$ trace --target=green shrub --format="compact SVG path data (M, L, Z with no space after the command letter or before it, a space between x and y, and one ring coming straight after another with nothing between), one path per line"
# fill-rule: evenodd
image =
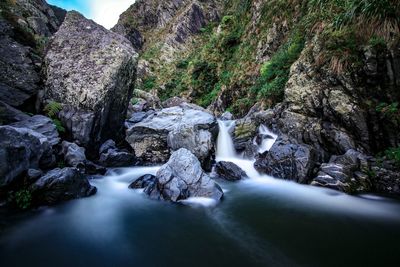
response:
M155 88L156 86L156 81L157 77L155 76L148 76L143 79L142 89L146 91L149 91Z
M27 189L22 189L18 191L13 195L13 198L17 207L20 209L24 210L28 209L31 205L32 197L31 192Z
M400 146L396 148L391 148L386 150L384 153L387 158L394 161L397 166L400 167Z

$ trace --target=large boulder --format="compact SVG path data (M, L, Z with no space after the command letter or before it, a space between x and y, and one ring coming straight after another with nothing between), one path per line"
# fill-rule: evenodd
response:
M300 183L307 183L311 180L313 171L316 161L316 154L313 148L308 145L291 143L286 140L280 139L272 146L270 150L258 156L258 157L254 165L257 170L261 172L278 178L290 180Z
M63 201L90 196L96 193L97 189L93 186L91 186L89 182L77 168L65 168L61 169L57 168L48 172L47 174L43 176L30 186L30 190L32 194L32 200L35 205L52 205L62 201Z
M182 148L172 154L168 162L160 168L156 175L157 178L155 183L151 183L145 190L145 193L149 195L151 198L175 202L192 197L204 197L211 198L215 200L220 200L223 195L222 188L216 183L202 170L201 165L197 158L188 150L184 148Z
M109 31L92 21L85 18L77 12L71 11L67 15L63 24L50 41L45 58L45 72L46 76L44 102L53 101L63 104L63 109L59 116L71 139L91 150L96 151L101 143L110 138L120 139L123 135L124 125L128 104L131 97L135 75L138 55L133 48L128 40L117 34Z
M0 102L0 124L8 124L20 121L25 120L30 118L30 116L17 109L16 109L9 105L1 101Z
M36 116L29 117L21 121L11 124L11 126L18 128L27 128L39 133L42 134L48 138L49 143L53 146L59 143L60 141L59 134L56 126L51 119L45 116L41 115L34 115Z
M155 186L152 184L156 183L157 179L157 177L153 175L149 174L147 174L138 178L132 182L129 186L129 188L134 189L142 189L151 186Z
M216 172L218 176L225 179L229 181L237 181L242 179L243 178L247 177L247 176L246 172L241 169L240 167L235 164L231 162L223 161L219 161L216 165Z
M85 166L87 160L86 157L85 152L85 148L78 146L77 144L66 141L63 141L61 145L62 148L61 153L63 154L65 163L69 166L75 167L82 168Z
M163 109L154 113L128 129L126 140L132 147L135 151L136 157L145 162L156 163L163 163L167 161L170 156L171 151L177 150L181 148L185 148L189 150L199 158L204 163L212 153L214 141L216 137L217 124L214 116L203 109L194 105L184 103L178 106Z
M0 187L6 186L14 182L16 178L25 173L29 169L49 168L54 162L55 158L52 152L51 145L45 136L30 129L26 128L18 128L10 126L0 126Z

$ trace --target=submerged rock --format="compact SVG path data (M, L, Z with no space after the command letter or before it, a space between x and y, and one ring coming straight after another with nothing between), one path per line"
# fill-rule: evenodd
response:
M128 129L126 140L134 150L136 157L145 162L156 163L162 163L167 161L172 150L177 150L181 148L185 148L189 150L199 158L204 163L210 157L216 135L216 121L214 117L203 109L195 105L184 103L178 106L163 109L147 117L143 120Z
M212 180L202 169L199 161L190 151L184 148L182 148L172 154L168 162L160 168L156 175L156 182L151 184L145 189L145 193L154 199L166 200L174 202L192 197L204 197L211 198L215 200L221 200L223 193L219 185Z
M58 114L61 120L71 138L88 149L96 151L101 143L110 138L122 138L128 103L132 93L138 54L134 50L129 41L117 34L109 31L74 11L70 11L67 15L63 24L51 40L45 58L45 69L46 79L44 101L55 101L63 104L63 110Z
M61 169L57 168L48 172L33 184L30 188L32 194L33 202L37 205L52 205L62 201L91 196L96 193L97 189L93 186L91 186L89 182L77 168L65 168Z
M247 177L247 176L246 172L241 169L240 167L235 164L231 162L221 161L219 161L216 165L216 172L220 177L225 179L229 181L237 181L242 179L243 178Z

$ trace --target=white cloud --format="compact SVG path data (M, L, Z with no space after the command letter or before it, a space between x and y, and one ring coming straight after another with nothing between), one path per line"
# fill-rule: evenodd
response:
M129 6L133 4L136 0L89 0L90 11L91 15L90 16L94 21L108 29L112 28L117 22L120 14L127 10Z

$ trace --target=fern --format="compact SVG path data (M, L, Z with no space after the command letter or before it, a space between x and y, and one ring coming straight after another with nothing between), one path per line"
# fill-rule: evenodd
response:
M53 123L54 123L58 132L63 133L65 132L65 129L62 125L61 121L57 119L53 119Z
M45 112L47 116L53 119L55 119L57 115L62 109L62 105L59 103L54 101L50 101L44 108L44 112Z

